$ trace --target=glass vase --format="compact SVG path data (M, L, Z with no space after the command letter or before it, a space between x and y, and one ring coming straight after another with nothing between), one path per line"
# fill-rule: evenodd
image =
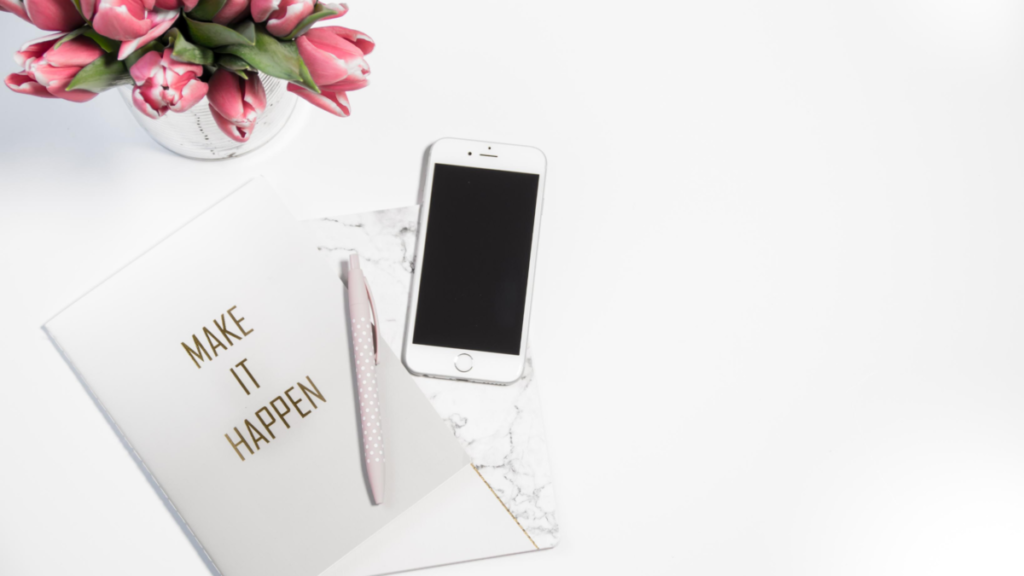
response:
M287 82L260 74L266 93L268 107L258 119L249 141L242 143L234 141L220 130L210 112L208 101L205 99L186 112L180 113L169 112L157 120L149 118L136 109L132 101L133 85L122 86L118 89L130 112L147 134L163 147L179 155L193 159L214 160L233 158L253 151L265 145L281 132L291 116L296 104L297 96L287 91Z

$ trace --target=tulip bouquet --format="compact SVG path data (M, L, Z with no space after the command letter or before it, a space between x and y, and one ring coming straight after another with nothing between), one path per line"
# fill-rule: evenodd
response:
M0 0L0 9L21 17L39 28L57 33L27 43L14 56L23 70L6 76L5 84L15 92L84 103L105 90L124 84L134 84L132 100L138 111L155 120L170 112L181 113L207 98L212 116L222 131L237 142L249 140L257 119L266 107L266 94L257 72L289 82L287 89L327 112L343 117L351 113L346 93L368 84L369 68L364 58L375 46L371 38L358 31L338 26L312 27L318 21L341 17L348 6L307 0Z

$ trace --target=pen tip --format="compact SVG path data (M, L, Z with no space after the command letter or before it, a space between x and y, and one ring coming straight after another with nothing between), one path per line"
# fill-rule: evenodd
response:
M372 496L375 505L379 505L383 502L384 490L383 468L371 470L369 479Z
M349 260L350 269L359 269L359 259L358 254L354 253L350 255Z

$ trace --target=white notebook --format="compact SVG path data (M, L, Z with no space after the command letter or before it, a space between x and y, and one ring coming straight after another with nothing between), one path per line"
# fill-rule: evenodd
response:
M356 547L469 465L469 458L392 353L384 348L381 355L381 402L386 460L385 503L373 507L364 481L343 285L303 230L263 180L257 180L224 199L59 313L43 328L147 468L217 568L225 576L317 576L332 567Z

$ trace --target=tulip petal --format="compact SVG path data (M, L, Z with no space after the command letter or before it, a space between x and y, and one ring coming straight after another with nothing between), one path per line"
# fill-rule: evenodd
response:
M349 32L356 33L356 31L336 26L326 26L310 30L303 36L315 44L318 48L334 55L340 59L347 60L361 58L364 54L355 44L346 39L343 35L350 35Z
M262 114L266 108L267 101L265 89L257 74L252 74L245 82L245 92L244 101L252 107L257 114Z
M45 59L33 61L30 66L30 69L26 71L35 81L48 88L53 84L64 82L65 86L80 72L81 68L77 67L71 67L65 68L52 66L46 62Z
M100 34L114 40L127 41L140 37L152 28L151 23L147 20L145 11L140 0L99 0L96 6L92 24L93 28Z
M5 84L8 88L17 93L46 98L55 98L43 86L30 78L27 74L17 73L11 73L5 79Z
M56 41L65 35L64 33L57 33L40 38L28 42L21 47L19 51L15 53L14 58L15 62L20 66L25 68L29 59L40 57L56 43Z
M337 82L348 76L349 70L344 60L339 60L334 54L322 49L319 45L312 42L309 37L316 28L297 38L296 42L300 55L308 68L314 81L318 86Z
M71 31L84 24L84 20L78 12L72 0L26 0L24 7L30 21L40 29L55 31Z
M343 92L354 91L366 87L369 83L369 78L365 77L357 78L350 77L336 83L322 86L319 87L324 91Z
M288 91L292 92L314 105L330 113L340 117L346 117L350 115L350 106L347 96L344 92L332 92L325 90L318 94L298 85L292 84L288 84Z
M148 9L157 8L164 10L183 10L186 12L191 12L196 6L199 0L152 0L152 6Z
M263 22L274 12L278 9L282 0L252 0L251 5L251 12L253 20L258 23Z
M66 35L64 32L57 32L42 37L31 40L22 45L23 46L19 49L23 51L34 50L39 50L38 46L41 44L47 44L45 49L49 49L55 42Z
M83 103L95 98L99 94L85 90L66 90L73 77L52 82L46 88L49 93L58 98L77 103Z
M368 83L366 76L370 73L370 68L357 45L342 37L343 35L352 37L372 51L372 39L356 31L340 27L313 28L297 40L297 47L315 82L320 87L329 86L332 91L350 91L365 87Z
M320 27L318 31L328 31L341 38L355 45L361 51L363 55L369 55L375 49L375 42L366 34L356 30L339 26Z
M314 6L314 0L284 0L284 5L272 14L270 18L267 22L267 31L274 36L282 37L291 33L299 23L313 12Z
M80 0L79 5L80 3L81 12L85 19L91 21L94 13L95 9L96 0Z
M166 112L158 108L154 108L146 99L143 89L137 85L133 90L132 100L135 107L142 113L148 117L154 119L158 119Z
M84 67L104 55L105 51L90 39L84 36L79 36L47 51L45 57L48 63L54 66L65 67Z
M208 84L199 80L193 75L186 75L187 81L174 87L180 96L179 100L174 104L169 107L171 111L178 113L184 112L190 109L201 101L207 94L209 89Z
M241 79L232 72L225 69L219 69L212 77L209 82L208 98L212 109L216 109L222 117L229 119L233 122L244 122L245 111L244 111Z
M157 38L163 34L172 27L180 14L180 11L157 10L149 14L148 21L153 27L141 36L132 40L123 42L119 50L118 59L123 60L140 47ZM103 2L108 0L99 0Z
M225 4L217 14L213 17L213 22L218 24L225 25L231 24L249 9L249 0L227 0Z
M142 85L148 79L153 76L157 68L162 66L162 56L159 51L155 50L147 53L136 62L130 69L130 74L137 85Z
M323 20L327 20L339 18L343 16L348 12L349 8L347 4L343 3L328 3L320 2L323 6L335 12L336 14L323 18Z
M180 76L191 72L197 76L203 76L204 70L203 65L180 62L173 58L173 48L166 48L163 54L162 64L165 68Z
M12 13L27 21L31 22L28 16L23 3L19 0L0 0L0 11L3 11Z
M229 121L219 113L215 107L210 103L210 112L216 123L223 133L233 140L242 143L246 142L250 138L254 128L254 124L237 125Z

